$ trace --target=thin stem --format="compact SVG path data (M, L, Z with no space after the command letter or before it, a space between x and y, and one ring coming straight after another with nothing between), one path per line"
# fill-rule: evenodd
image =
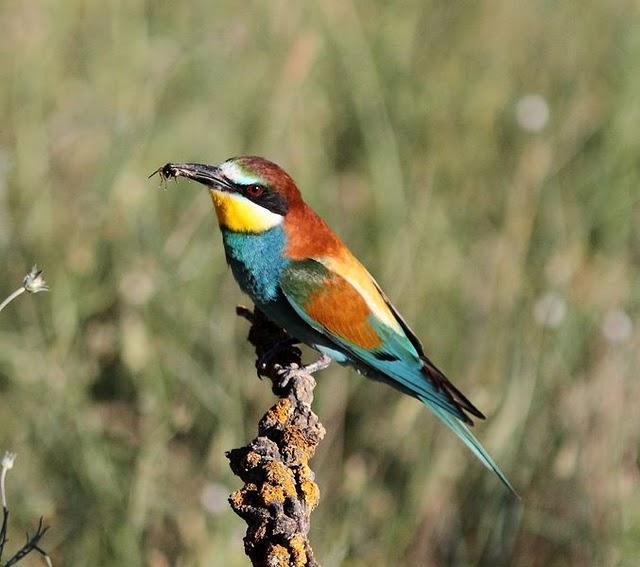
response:
M23 286L16 290L3 301L0 305L0 311L1 311L10 303L16 298L26 291L26 288Z
M3 467L1 472L0 479L0 489L2 501L2 505L6 510L7 506L5 488L5 482L7 471L8 469Z
M6 451L1 461L0 486L1 500L2 498L3 516L2 523L0 529L0 561L1 559L7 539L7 535L9 512L7 505L5 486L7 472L13 467L15 460L17 454Z

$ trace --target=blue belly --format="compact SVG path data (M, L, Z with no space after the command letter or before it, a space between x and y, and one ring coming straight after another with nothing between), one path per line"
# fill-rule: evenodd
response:
M280 225L262 233L256 234L234 232L223 229L222 234L227 260L241 289L250 296L257 305L262 306L274 301L278 298L280 276L289 261L282 256L286 242L284 231Z

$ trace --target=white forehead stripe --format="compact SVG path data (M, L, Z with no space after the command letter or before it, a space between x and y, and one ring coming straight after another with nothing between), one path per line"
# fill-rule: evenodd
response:
M234 183L242 185L248 185L254 183L259 183L262 181L257 177L245 172L235 163L231 161L227 161L222 163L219 167L225 177Z

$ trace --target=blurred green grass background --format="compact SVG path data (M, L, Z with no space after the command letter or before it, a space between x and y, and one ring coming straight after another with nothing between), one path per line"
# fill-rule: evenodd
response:
M312 525L312 542L323 565L637 565L640 552L638 317L640 305L640 72L640 20L635 2L620 0L553 3L540 0L445 1L191 2L6 0L0 4L0 248L3 260L0 295L9 295L35 260L41 265L52 288L50 294L21 298L0 316L0 447L19 453L8 482L14 541L43 514L53 527L44 542L57 565L246 565L241 540L245 526L228 508L225 496L240 484L229 472L223 452L253 437L258 417L273 399L267 386L256 379L244 322L234 316L234 304L245 302L228 271L208 198L202 189L181 181L164 192L146 175L169 160L215 162L243 153L263 154L291 172L307 198L365 262L423 339L430 355L488 416L475 430L522 494L521 504L512 502L497 481L420 404L344 369L333 368L319 376L316 409L328 432L314 463L323 498Z

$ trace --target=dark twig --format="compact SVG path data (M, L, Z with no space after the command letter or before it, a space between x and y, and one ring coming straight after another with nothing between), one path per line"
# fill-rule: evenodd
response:
M27 532L26 537L26 543L5 563L3 567L9 567L17 563L26 556L33 551L39 552L50 566L51 563L47 554L43 549L39 547L39 542L49 528L43 525L43 518L41 517L36 531L31 537Z
M257 437L244 447L226 452L232 471L244 481L245 485L231 495L229 500L233 510L248 523L245 539L245 550L254 567L317 566L308 538L311 512L319 502L319 490L315 482L315 476L308 464L325 432L317 417L311 410L315 379L302 369L301 352L287 341L288 335L268 320L259 310L251 311L244 307L237 307L237 313L251 322L249 341L254 345L258 359L258 373L272 380L272 390L280 398L260 420ZM282 350L272 351L275 344L283 345Z
M3 516L2 525L0 528L0 561L1 561L4 550L5 545L7 541L7 531L8 527L9 511L7 507L3 505Z
M44 526L42 517L40 518L37 529L33 535L26 534L26 543L5 563L1 562L2 556L7 539L9 512L6 496L5 483L7 472L13 467L16 454L7 452L2 459L2 469L0 475L0 496L2 501L3 511L3 517L2 524L0 528L0 567L9 567L16 564L30 553L34 551L38 552L43 558L48 566L51 567L52 563L50 557L39 545L40 541L49 528Z

